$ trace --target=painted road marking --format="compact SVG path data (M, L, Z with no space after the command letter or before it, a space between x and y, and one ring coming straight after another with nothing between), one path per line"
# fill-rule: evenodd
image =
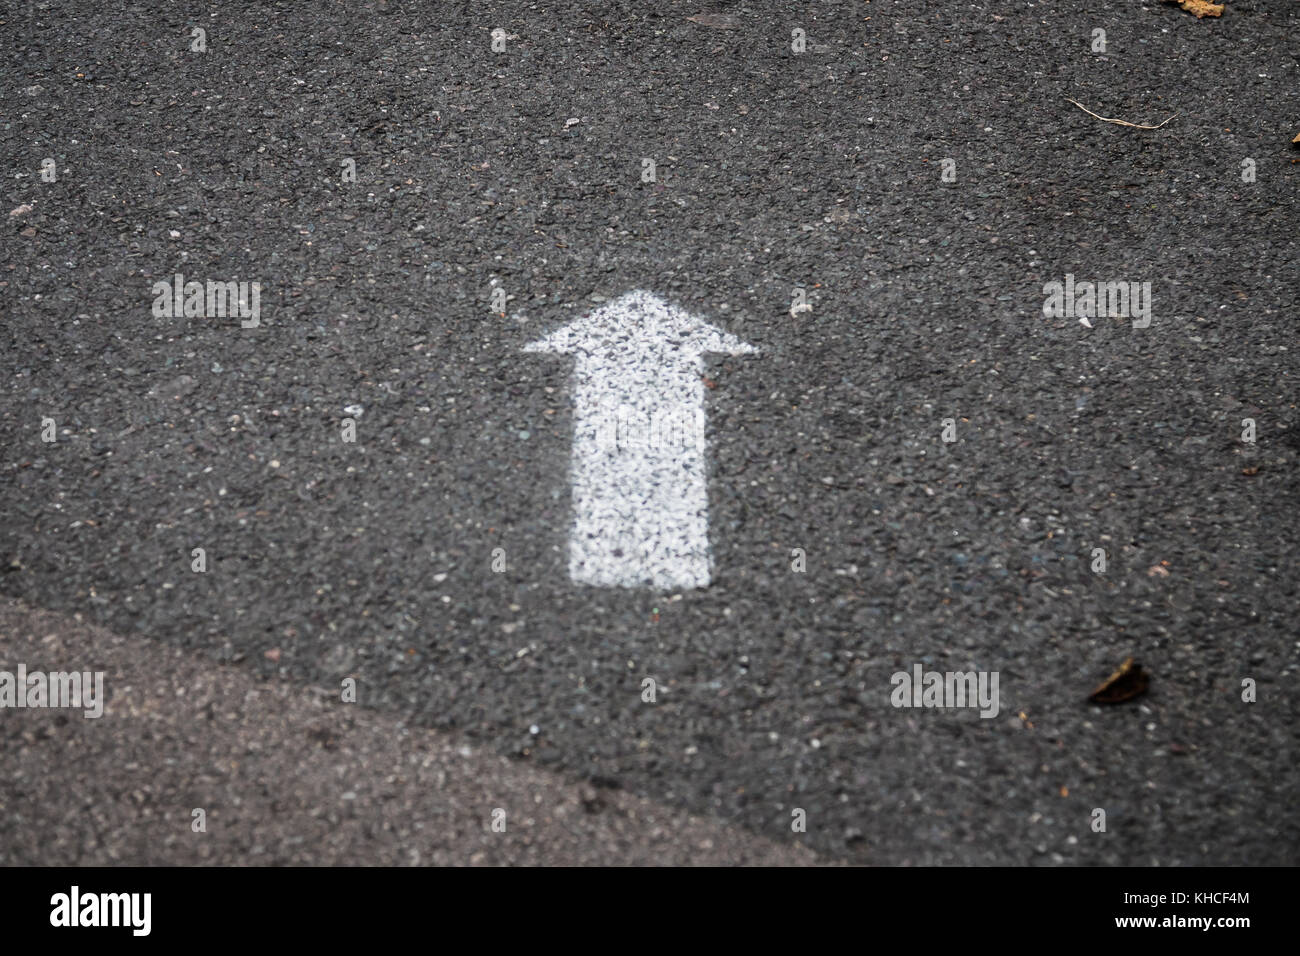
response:
M635 291L524 347L526 351L576 355L574 390L575 427L571 471L574 519L570 535L570 577L577 583L608 587L649 587L664 590L707 587L710 583L712 563L708 535L708 505L704 418L703 353L747 354L758 349L645 291Z

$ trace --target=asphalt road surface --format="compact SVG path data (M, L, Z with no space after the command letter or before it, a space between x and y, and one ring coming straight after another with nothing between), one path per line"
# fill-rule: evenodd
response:
M267 3L103 6L52 0L5 12L0 30L0 146L7 163L0 254L0 669L104 670L104 717L48 709L0 710L0 862L839 862L881 864L1244 864L1297 862L1298 511L1297 310L1300 299L1300 8L1283 0L1228 1L1223 17L1198 19L1169 4L722 3ZM523 346L634 290L645 290L758 349L703 358L711 583L704 588L596 587L570 579L575 362ZM1000 709L893 707L893 673L996 672ZM155 314L156 285L179 273L189 280L258 282L260 318ZM1045 315L1046 284L1082 281L1150 283L1150 319ZM1088 703L1089 692L1130 655L1151 675L1147 694L1109 707Z

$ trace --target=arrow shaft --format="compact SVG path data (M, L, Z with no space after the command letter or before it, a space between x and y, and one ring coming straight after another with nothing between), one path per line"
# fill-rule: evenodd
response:
M573 580L597 586L652 587L663 589L706 587L709 583L711 564L708 537L707 473L704 440L704 396L696 361L679 361L667 367L630 363L608 365L593 357L578 362L575 396L575 434L572 465L574 522L570 536L570 572Z

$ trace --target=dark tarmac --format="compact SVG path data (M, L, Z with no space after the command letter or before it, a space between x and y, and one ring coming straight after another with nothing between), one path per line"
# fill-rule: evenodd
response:
M217 3L200 11L127 3L95 13L55 0L5 15L0 28L0 145L8 158L0 249L0 668L104 669L109 706L99 721L59 711L0 711L0 863L790 863L1090 865L1295 864L1297 857L1298 508L1297 311L1300 292L1300 8L1285 2L1228 2L1223 18L1199 20L1170 5L835 3L791 10L782 4ZM573 363L521 351L526 343L633 289L647 289L757 346L759 354L707 360L711 587L681 593L578 587L568 579ZM892 673L925 669L999 673L1000 713L891 707ZM1044 285L1067 277L1151 284L1150 327L1119 317L1046 317ZM260 318L154 316L154 283L188 279L260 282ZM1152 675L1148 694L1112 707L1088 704L1088 693L1130 655ZM493 807L533 824L487 830ZM206 835L190 832L190 811L213 806ZM344 679L356 679L357 704L338 699Z

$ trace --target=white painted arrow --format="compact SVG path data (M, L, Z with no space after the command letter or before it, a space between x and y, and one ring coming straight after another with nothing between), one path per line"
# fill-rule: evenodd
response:
M575 434L571 470L574 518L570 536L570 577L576 582L598 586L649 587L665 590L707 587L711 578L704 417L703 353L746 354L758 349L647 292L637 290L526 346L525 351L576 354L574 401Z

